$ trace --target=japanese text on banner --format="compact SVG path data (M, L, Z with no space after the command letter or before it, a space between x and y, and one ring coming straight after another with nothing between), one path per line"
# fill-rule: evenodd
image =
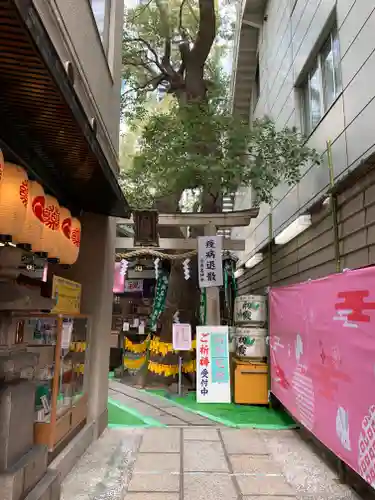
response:
M228 327L222 326L199 326L197 329L197 401L201 403L227 403L231 402L230 385L229 360L228 331Z
M202 237L198 237L198 251L199 273L199 284L200 288L204 288L223 285L222 260L221 253L222 255L222 236L206 236Z

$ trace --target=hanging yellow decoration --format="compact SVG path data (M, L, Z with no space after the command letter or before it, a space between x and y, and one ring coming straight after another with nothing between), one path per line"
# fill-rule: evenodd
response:
M173 376L178 374L178 366L174 365L166 365L154 362L155 361L149 361L148 367L149 371L150 371L158 375L162 375L166 377Z
M150 351L154 353L155 354L160 354L164 356L169 352L173 352L173 346L171 343L161 342L158 337L154 337L154 338L150 343Z
M73 352L85 352L87 347L86 342L71 342L70 347L70 351Z
M196 361L194 360L192 360L185 363L183 363L182 370L185 373L191 373L196 371Z
M124 359L123 363L125 368L127 368L131 370L135 369L139 369L143 365L146 360L146 356L143 356L137 359L128 358L124 358Z
M149 361L148 367L149 371L153 372L153 373L167 377L174 376L178 374L178 365L168 365L157 363L153 361ZM194 359L185 363L183 363L182 370L185 373L190 373L194 372L196 368L196 363Z
M163 356L170 352L175 352L173 348L173 344L171 343L167 343L159 340L159 337L155 337L151 340L150 345L150 351L154 353L155 354L160 354ZM196 340L192 340L192 350L196 350Z
M141 353L146 351L148 344L150 340L150 336L149 336L141 343L134 343L129 339L126 337L124 341L124 348L129 351L136 353Z

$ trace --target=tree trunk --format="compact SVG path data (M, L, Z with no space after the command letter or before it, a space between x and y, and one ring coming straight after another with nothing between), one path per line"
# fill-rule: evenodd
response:
M175 314L178 313L180 322L191 324L194 339L197 322L197 316L200 297L200 292L198 284L198 274L197 257L190 260L191 273L190 280L185 280L183 271L182 260L172 260L165 309L160 318L160 342L172 343L172 333ZM191 66L187 69L184 89L179 91L176 95L181 105L188 104L206 105L206 88L203 78L203 68ZM206 213L217 213L221 207L221 195L220 186L211 187L208 192L204 192L202 196L202 211ZM182 193L176 193L175 197L170 197L159 200L156 204L157 211L166 213L178 211L178 203ZM176 366L178 362L177 354L169 353L164 356L158 354L150 353L150 360L160 364ZM157 375L144 371L147 377L143 377L143 385L152 379L159 384L170 385L176 377L165 377ZM183 237L179 228L160 228L160 236L167 237ZM195 357L195 353L184 353L183 359L187 361ZM195 229L192 233L192 237L196 237L204 233ZM207 145L207 152L217 145Z

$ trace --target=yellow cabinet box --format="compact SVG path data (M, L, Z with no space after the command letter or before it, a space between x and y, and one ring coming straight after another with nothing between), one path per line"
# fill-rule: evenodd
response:
M239 404L268 405L268 366L266 363L253 361L249 362L243 362L238 360L234 360L235 365L234 384L234 399L235 403Z

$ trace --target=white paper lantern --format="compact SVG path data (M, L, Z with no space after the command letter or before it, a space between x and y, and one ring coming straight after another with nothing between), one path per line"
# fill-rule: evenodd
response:
M61 223L59 233L59 258L61 264L68 264L70 260L72 241L71 243L72 222L72 218L71 213L68 209L64 207L60 207L60 213Z
M70 239L69 252L69 256L64 263L70 265L74 264L77 260L79 255L81 239L81 225L80 221L76 218L72 218L72 222Z
M40 242L42 235L44 225L43 222L43 212L45 204L45 194L42 186L38 182L28 180L28 200L26 210L26 214L23 226L21 232L13 237L14 242L25 245L31 245L31 247L37 246Z
M0 173L0 234L4 237L16 237L21 233L24 223L26 215L26 211L28 200L28 178L24 169L14 164L7 162L3 163L3 158L1 153L0 163L1 165Z
M58 241L58 237L60 225L60 208L58 202L54 197L45 194L45 199L44 206L42 210L43 230L39 242L35 242L32 248L33 252L46 254L53 259L58 253L59 248Z

